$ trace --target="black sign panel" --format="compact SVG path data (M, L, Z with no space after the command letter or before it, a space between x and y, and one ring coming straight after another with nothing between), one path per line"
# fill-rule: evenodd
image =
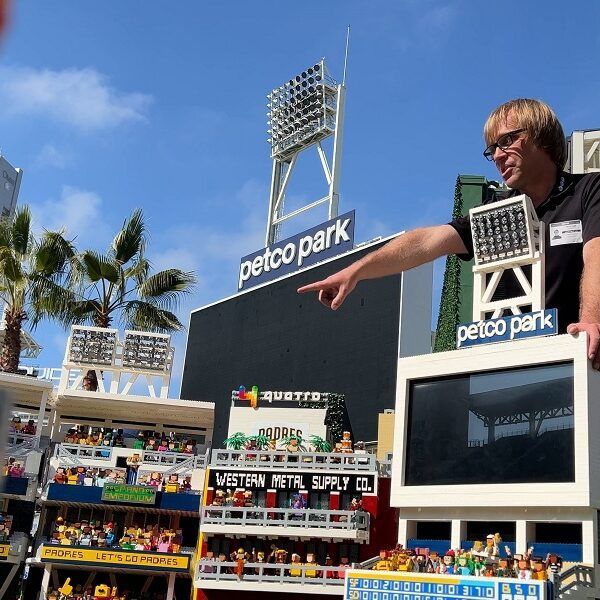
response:
M216 469L211 469L209 473L209 487L226 490L240 488L248 490L279 490L317 492L334 492L365 493L370 494L375 493L375 474L347 473L329 473L254 471L243 471Z

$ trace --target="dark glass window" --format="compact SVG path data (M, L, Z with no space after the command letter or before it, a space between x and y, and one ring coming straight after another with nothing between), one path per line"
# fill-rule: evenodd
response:
M574 481L573 365L569 362L522 368L517 368L414 381L410 383L405 480L405 485L566 482Z

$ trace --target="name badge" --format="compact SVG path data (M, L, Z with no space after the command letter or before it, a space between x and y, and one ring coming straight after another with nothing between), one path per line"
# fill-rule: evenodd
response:
M552 223L549 225L550 241L550 246L556 246L560 245L582 243L582 225L581 220L571 220L562 222Z

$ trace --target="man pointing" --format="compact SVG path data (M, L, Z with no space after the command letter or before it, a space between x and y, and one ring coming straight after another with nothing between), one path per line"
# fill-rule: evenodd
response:
M484 126L485 158L494 162L503 179L515 194L525 194L531 198L539 219L546 223L546 307L557 309L559 332L574 334L584 330L588 335L588 355L595 369L600 369L600 201L600 173L574 175L561 171L567 157L566 142L561 124L552 109L540 100L516 99L502 105L492 112ZM449 254L457 254L463 261L473 258L473 244L468 217L460 217L447 224L417 229L404 233L346 268L323 280L299 288L299 294L318 290L320 302L334 310L338 309L360 281L400 273ZM568 226L569 236L562 235ZM512 296L509 282L508 297Z

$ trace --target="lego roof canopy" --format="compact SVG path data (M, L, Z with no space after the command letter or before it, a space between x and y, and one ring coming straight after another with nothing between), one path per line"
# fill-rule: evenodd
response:
M70 418L89 419L104 419L114 422L132 423L141 428L153 429L157 425L174 427L179 426L189 429L197 428L212 429L214 418L214 403L207 402L173 399L153 398L145 396L128 396L95 392L85 392L84 394L76 393L63 393L58 396L55 405L59 415Z

